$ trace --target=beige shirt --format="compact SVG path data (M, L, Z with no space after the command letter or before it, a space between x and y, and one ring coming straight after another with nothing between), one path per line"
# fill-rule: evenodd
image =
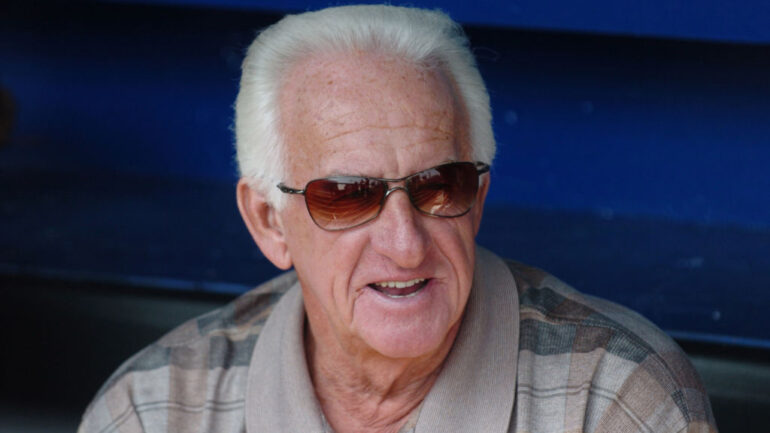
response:
M639 315L610 302L584 295L543 271L514 262L507 262L479 247L473 286L459 333L436 382L409 424L415 433L490 432L566 432L621 433L716 432L707 395L691 363L671 339ZM186 323L128 360L105 384L87 410L79 429L81 433L143 432L226 433L324 432L325 424L307 372L302 341L305 313L297 277L292 271L267 282L224 307Z

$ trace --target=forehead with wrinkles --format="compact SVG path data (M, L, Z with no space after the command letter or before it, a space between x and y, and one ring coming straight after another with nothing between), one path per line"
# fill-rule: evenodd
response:
M379 146L393 146L392 142L384 143L391 134L408 131L411 143L402 143L407 146L423 142L436 142L438 146L450 143L456 147L456 154L466 153L468 140L464 110L455 96L453 85L441 69L416 66L397 59L381 55L363 53L355 54L317 56L297 64L285 78L280 100L281 126L287 147L288 167L306 167L310 164L319 164L319 158L330 158L337 152L347 152L355 157ZM340 144L351 141L357 143L358 149Z

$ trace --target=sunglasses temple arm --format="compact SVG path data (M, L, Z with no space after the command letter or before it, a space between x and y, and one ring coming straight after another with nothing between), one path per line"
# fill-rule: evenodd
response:
M482 162L477 162L476 164L476 168L478 175L480 175L486 173L490 171L490 165L487 164Z
M299 194L301 195L305 193L305 189L298 189L292 188L287 186L282 183L281 183L277 185L276 185L278 189L284 193L293 194Z

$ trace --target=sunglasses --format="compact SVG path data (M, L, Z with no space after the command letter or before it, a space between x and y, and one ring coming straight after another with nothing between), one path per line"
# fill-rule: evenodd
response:
M394 191L401 190L406 192L413 206L422 213L430 216L449 218L462 216L472 208L477 195L480 175L489 171L489 165L481 162L451 162L434 167L397 179L377 178L357 176L335 176L312 180L307 183L304 189L295 189L281 183L276 186L284 193L304 195L308 211L315 224L324 230L337 231L359 226L376 218L384 206L386 198ZM389 188L388 183L404 182L403 186Z

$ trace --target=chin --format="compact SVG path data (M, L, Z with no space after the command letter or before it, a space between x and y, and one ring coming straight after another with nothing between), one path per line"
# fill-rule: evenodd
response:
M394 359L407 358L417 358L429 355L441 349L446 340L453 335L452 331L453 325L449 312L444 313L426 312L427 313L411 317L406 320L402 318L384 317L371 317L357 330L359 335L368 346L383 356Z

